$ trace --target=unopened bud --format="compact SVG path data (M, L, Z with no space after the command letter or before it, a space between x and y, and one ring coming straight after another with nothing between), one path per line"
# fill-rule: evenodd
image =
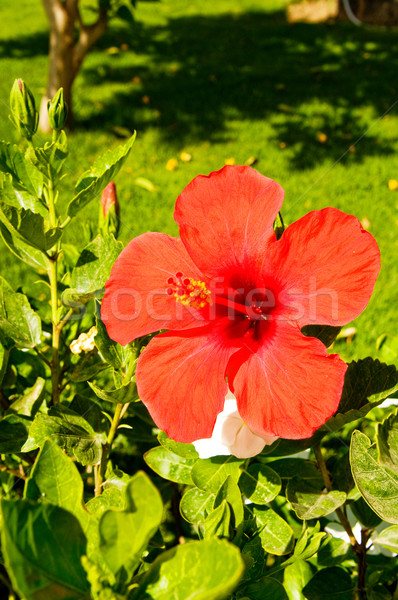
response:
M63 88L60 88L55 95L52 100L48 100L47 107L50 127L54 130L57 131L61 130L64 126L66 121L68 112L68 108L67 104L64 99Z
M119 205L117 197L116 186L112 180L104 189L102 193L99 217L99 228L102 233L113 233L116 238L119 228Z
M26 84L20 79L16 79L11 90L10 97L11 119L19 131L26 139L30 140L37 130L39 115L36 109L35 102L33 95Z

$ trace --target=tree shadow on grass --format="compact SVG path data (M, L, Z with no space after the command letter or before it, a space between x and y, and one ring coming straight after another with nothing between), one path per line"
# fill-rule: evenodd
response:
M126 90L114 95L98 115L77 125L95 129L116 123L143 131L149 126L157 126L167 141L180 147L185 143L205 139L213 142L228 139L226 128L229 119L267 120L274 130L276 139L292 148L291 161L295 168L308 168L327 158L334 158L345 152L364 132L370 119L383 114L397 97L396 73L398 66L398 55L392 52L396 33L368 28L355 28L345 23L309 25L305 24L288 24L283 13L268 14L256 12L234 15L182 17L170 20L166 26L142 26L136 29L131 45L131 63L118 65L117 60L108 62L99 72L96 68L85 69L84 77L91 86L100 86L103 81L126 81ZM361 152L353 160L360 160L365 156L392 153L392 145L369 133L361 144ZM361 117L361 111L371 109L367 123ZM143 94L149 98L148 106L142 105ZM134 85L134 76L142 81L141 85ZM102 44L109 44L112 40L104 38Z
M246 12L238 15L190 16L171 19L164 25L148 25L137 22L131 31L113 25L101 40L85 65L75 91L84 90L79 101L85 103L84 118L77 110L75 129L102 130L116 126L142 131L155 126L170 145L180 148L189 143L207 140L213 142L230 140L232 135L229 125L230 120L266 121L270 126L276 141L290 149L287 155L294 169L310 168L323 161L339 158L362 135L374 118L381 116L398 97L396 78L398 67L398 54L394 51L396 32L366 27L355 27L346 23L324 24L287 24L284 13ZM351 154L352 160L359 161L368 156L392 153L395 139L381 139L371 130L361 142L361 152ZM130 49L115 55L103 52L110 47L118 47L127 41ZM27 51L29 44L19 40L13 52ZM44 50L44 37L39 35L39 46ZM106 96L110 84L116 90ZM97 103L89 104L94 97Z
M34 56L45 55L48 53L49 45L49 33L46 31L41 31L27 36L21 35L16 38L4 39L0 39L0 58L30 58Z

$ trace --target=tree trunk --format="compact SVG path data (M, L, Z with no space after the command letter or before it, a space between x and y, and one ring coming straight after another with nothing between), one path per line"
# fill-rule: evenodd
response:
M105 32L107 24L107 15L106 10L101 10L97 21L92 26L85 26L81 19L77 0L66 0L62 2L58 0L43 0L44 7L48 18L50 27L49 72L46 94L41 100L39 128L44 132L50 132L47 110L47 101L53 97L61 86L64 91L64 98L69 107L68 120L68 126L72 121L72 86L86 55L97 39Z

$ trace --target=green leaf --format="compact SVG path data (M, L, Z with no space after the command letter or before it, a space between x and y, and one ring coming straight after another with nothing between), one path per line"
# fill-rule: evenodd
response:
M144 472L138 472L126 487L126 507L124 511L116 510L109 510L103 513L99 523L100 539L100 550L106 563L113 573L117 574L123 567L131 577L138 564L142 554L146 548L149 541L158 528L162 520L163 508L162 500L158 491Z
M70 379L74 382L85 382L95 377L102 371L108 368L108 365L102 361L100 357L94 352L89 352L83 356L80 355L79 359L77 363L70 374Z
M85 247L80 255L75 267L72 272L71 283L71 287L76 289L80 293L92 293L104 287L106 281L108 280L111 268L123 247L122 243L117 241L111 233L104 236L99 235Z
M294 539L293 531L286 521L271 509L262 507L250 506L246 507L255 518L257 525L260 529L259 534L263 547L266 552L280 556L288 553L292 550Z
M5 343L3 343L1 339L1 334L0 337L0 386L2 382L7 369L9 356L9 351L6 347Z
M98 518L106 511L110 509L123 509L125 506L125 498L121 490L115 487L110 487L105 489L100 495L92 498L87 502L86 507L89 512L97 518Z
M20 239L24 244L32 247L44 253L55 245L62 235L62 229L56 227L46 231L45 221L41 215L20 207L16 207L0 202L0 219L2 223L10 233L13 236Z
M135 382L130 382L126 385L116 389L110 390L103 390L96 385L89 381L87 382L98 398L109 402L116 403L128 403L136 401L138 398L137 388Z
M171 452L162 446L158 446L147 451L144 455L144 460L152 470L165 479L179 483L191 485L193 484L191 476L192 469L196 461L195 459L185 459Z
M392 471L394 474L398 475L398 411L392 414L380 424L378 424L376 442L377 442L378 458L380 464Z
M22 294L14 292L6 280L0 276L0 330L4 335L13 340L18 347L25 348L31 348L39 344L41 340L41 322L39 317L33 310L30 305L26 296Z
M242 593L248 594L247 600L287 600L288 597L282 584L277 580L270 577L263 577L257 581L249 584L244 588ZM241 600L245 600L246 597Z
M359 431L354 431L352 435L350 451L350 459L353 476L356 484L362 496L376 514L389 523L398 524L398 477L377 462L377 450L368 437Z
M0 198L5 204L31 211L40 215L46 220L48 219L49 215L48 209L43 199L34 194L14 185L12 178L9 174L4 175L0 173Z
M83 482L78 470L73 462L54 441L47 439L44 443L38 455L25 488L25 498L33 500L44 500L67 510L77 517L84 531L89 527L90 515L83 507Z
M326 543L329 538L328 534L324 532L320 532L320 525L318 521L314 528L305 528L296 543L294 550L294 558L296 559L307 560L314 556L321 548Z
M15 415L6 415L0 422L0 454L9 454L21 452L21 450L28 436L28 429L30 422L26 417Z
M394 525L383 530L378 534L376 538L373 539L373 543L381 546L394 553L398 553L398 525Z
M249 583L258 579L262 576L266 565L266 554L261 544L261 539L256 534L245 544L242 550L242 556L245 562L246 568L241 582L245 581Z
M70 512L51 504L34 504L25 500L3 501L1 505L2 513L2 548L5 560L5 564L13 585L19 595L27 600L40 600L62 598L69 600L89 600L89 587L84 570L81 565L81 558L86 554L86 539L78 521Z
M177 442L167 437L167 435L164 431L160 431L158 435L158 440L160 444L168 450L184 458L191 459L198 459L199 455L195 448L193 444L187 443L183 443Z
M70 217L74 216L94 198L100 198L102 191L117 174L125 161L131 149L135 139L135 132L125 145L118 146L116 149L107 151L103 156L96 160L90 171L84 173L76 185L76 195L71 201L68 206L67 212Z
M284 575L283 584L288 596L289 600L305 600L305 597L302 591L303 589L313 576L314 572L314 568L306 561L300 559L287 566L284 571Z
M238 583L244 569L244 564L238 549L227 541L213 538L207 540L190 542L176 547L161 554L155 561L144 576L137 591L133 596L133 600L186 600L191 597L197 600L222 600L230 595Z
M368 358L350 363L347 370L341 400L338 409L337 414L330 418L320 429L328 432L335 431L342 428L345 424L364 417L369 411L398 390L398 372L394 365L387 365L376 359Z
M309 600L354 600L354 587L351 581L350 575L343 569L338 567L330 567L317 572L308 584L303 589L304 596Z
M96 323L97 333L94 339L95 344L103 359L110 365L117 370L121 370L129 364L131 360L136 359L136 350L129 345L122 346L109 338L106 327L98 315L96 318Z
M197 523L201 521L203 522L212 510L214 502L215 496L209 492L206 492L195 487L192 487L186 491L182 497L180 504L180 512L185 520L191 523Z
M361 496L359 499L354 502L350 503L350 508L354 515L363 526L367 528L375 528L382 522L380 517L375 513L365 501Z
M337 491L332 491L327 493L319 490L306 482L298 478L294 478L288 482L286 493L287 498L299 518L305 520L318 518L331 513L345 502L346 498L345 492Z
M382 334L377 340L376 344L377 348L381 355L383 361L397 365L398 363L398 337L387 334Z
M206 518L203 524L204 538L221 537L229 538L229 534L231 518L231 510L229 505L226 500L223 500Z
M25 190L35 196L41 196L43 187L43 179L41 173L31 164L27 161L18 146L2 141L0 141L0 170L5 173L9 174L12 178L12 182L16 189L21 190Z
M196 462L192 470L192 479L196 486L205 491L216 493L224 482L226 478L230 475L234 481L238 481L240 474L240 468L245 462L232 456L217 456L207 459L201 459Z
M66 135L64 131L60 131L58 138L55 142L46 142L44 147L28 148L26 156L31 163L45 175L46 179L48 179L50 174L54 185L59 181L63 165L68 154L68 147Z
M257 463L253 463L246 469L242 473L239 480L239 485L243 493L247 499L256 504L262 505L266 504L275 498L279 493L281 489L281 480L278 474L271 468L262 464Z
M314 463L304 459L298 458L284 458L267 463L267 466L272 468L277 473L281 479L287 479L289 480L295 477L299 477L301 479L306 481L316 487L323 486L323 479L321 474Z
M237 484L229 474L218 491L214 503L214 509L220 506L224 500L227 501L232 511L233 520L231 524L236 528L242 523L244 516L243 504L240 490Z
M5 225L0 221L0 233L3 240L8 249L18 258L30 266L36 269L41 269L48 270L50 266L50 262L47 256L41 251L34 248L17 236L11 234Z
M328 325L305 325L301 330L302 334L308 337L313 337L319 339L328 348L335 340L342 328Z
M319 565L324 566L334 566L339 565L349 558L350 552L351 547L349 543L341 539L330 537L327 541L327 543L323 544L318 553L317 559Z
M29 417L33 417L40 407L44 399L45 389L45 380L41 377L37 377L35 384L31 387L25 389L23 395L19 396L16 400L14 400L7 411L10 415L12 413Z
M29 438L23 447L22 451L27 452L43 446L47 437L51 437L62 448L66 449L69 454L75 457L82 465L97 464L101 458L102 444L105 443L105 434L101 432L96 432L86 419L64 405L58 404L57 406L50 409L48 414L40 413L37 414L29 430Z

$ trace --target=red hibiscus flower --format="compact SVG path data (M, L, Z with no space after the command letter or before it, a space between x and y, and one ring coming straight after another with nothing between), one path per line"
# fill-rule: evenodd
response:
M174 217L179 226L180 239L159 233L146 233L132 240L115 262L106 289L101 312L110 337L123 345L140 336L163 329L169 330L153 338L138 360L136 375L138 393L158 426L177 441L188 442L211 436L217 414L222 411L228 387L235 395L240 415L252 430L259 434L295 439L308 437L337 410L347 365L335 354L329 356L324 345L317 339L304 336L299 329L308 324L344 325L360 314L370 298L380 267L379 249L373 237L363 229L356 218L331 207L311 212L288 227L278 241L273 230L273 223L281 207L284 193L280 185L246 166L227 166L207 176L198 176L187 186L177 200Z

